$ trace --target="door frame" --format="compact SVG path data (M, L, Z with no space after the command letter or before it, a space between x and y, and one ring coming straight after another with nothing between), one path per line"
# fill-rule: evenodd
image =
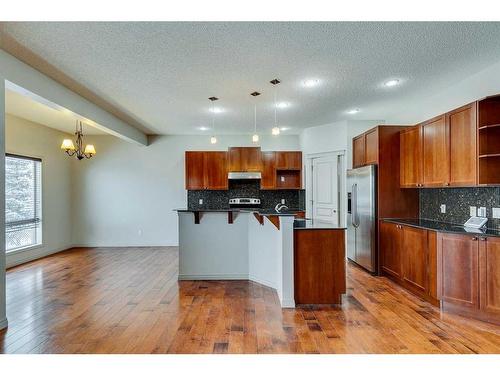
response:
M338 211L339 226L346 226L346 209L347 205L346 188L345 150L340 150L336 151L317 153L313 153L305 155L304 170L303 176L304 174L305 199L306 217L311 219L313 214L311 197L313 193L313 181L312 174L313 159L316 159L324 157L337 157L337 173Z

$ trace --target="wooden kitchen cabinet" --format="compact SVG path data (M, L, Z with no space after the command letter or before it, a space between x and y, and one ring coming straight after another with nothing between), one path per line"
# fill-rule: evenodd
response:
M448 128L446 124L445 116L443 115L425 122L421 124L423 141L423 182L424 186L435 187L449 186L449 173L450 169L449 148L449 137Z
M185 184L187 190L201 190L205 189L205 169L204 164L205 156L204 158L205 152L201 151L185 151Z
M353 164L353 168L361 167L361 166L365 165L365 141L366 139L364 134L363 134L353 138L353 146L352 144L353 152L353 158L352 162Z
M408 284L409 288L414 288L424 294L427 290L427 271L427 230L406 226L402 226L403 238L402 242L403 246L401 253L402 260L401 263L401 272L403 281Z
M365 158L364 165L376 164L378 163L379 141L379 136L378 127L376 127L365 133Z
M275 153L276 155L276 170L302 170L302 152L298 151L279 151Z
M227 158L228 158L227 152L215 151L209 151L205 153L205 188L209 190L228 190L228 179L227 170L228 162Z
M400 136L400 186L413 188L422 186L422 178L423 173L422 168L422 126L415 126L401 131Z
M229 172L262 172L262 164L261 151L260 147L230 147L229 150Z
M401 225L388 222L380 222L380 248L381 270L397 278L401 278L401 252L403 248L403 238Z
M440 233L438 236L438 246L440 289L440 297L441 301L451 303L459 306L472 308L476 309L479 305L479 266L478 268L479 254L478 237L467 235Z
M228 190L227 165L227 152L219 151L187 151L185 154L185 184L187 190Z
M262 165L263 163L261 178L260 188L266 190L271 190L276 188L276 177L277 179L276 170L276 152L272 151L262 152Z
M479 268L480 282L480 307L484 312L494 314L500 317L500 238L488 237L481 237L479 243Z
M477 184L477 148L476 141L477 137L476 120L476 102L465 106L450 112L446 114L446 121L449 133L449 163L450 167L449 182L450 186L473 186Z

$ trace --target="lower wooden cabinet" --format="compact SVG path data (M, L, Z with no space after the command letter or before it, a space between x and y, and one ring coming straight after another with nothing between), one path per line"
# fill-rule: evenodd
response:
M478 277L478 257L479 253L478 238L474 236L441 233L439 236L438 248L440 261L441 297L442 301L449 302L459 305L471 307L477 307L479 302Z
M440 233L438 244L439 286L441 300L445 310L449 310L482 320L499 324L500 320L500 238L468 235L461 235Z
M402 279L410 288L414 288L424 294L427 290L427 259L428 255L427 248L427 230L406 226L402 226L403 238L403 247L401 252L402 256Z
M382 221L380 224L380 253L381 271L399 284L418 295L425 298L434 304L438 304L437 297L437 272L436 257L435 234L423 229Z

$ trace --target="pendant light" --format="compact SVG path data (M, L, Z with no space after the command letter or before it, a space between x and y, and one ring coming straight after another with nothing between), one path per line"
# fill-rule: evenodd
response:
M212 144L216 144L217 143L217 139L215 135L215 101L219 100L218 99L217 97L210 97L209 99L212 103L212 135L210 139L210 143Z
M257 132L257 106L255 102L254 107L254 133L252 136L252 142L254 143L258 143L259 141L259 136ZM255 91L250 94L251 96L256 97L260 95L260 93Z
M276 78L270 81L270 83L275 87L274 94L274 126L272 129L272 135L276 136L280 134L280 129L277 124L277 86L280 82L281 81Z
M85 158L89 159L95 155L96 153L95 147L91 144L88 144L83 147L83 137L82 122L77 120L76 123L75 133L76 137L76 147L71 139L64 139L62 143L61 148L65 151L67 155L71 157L75 156L79 161Z

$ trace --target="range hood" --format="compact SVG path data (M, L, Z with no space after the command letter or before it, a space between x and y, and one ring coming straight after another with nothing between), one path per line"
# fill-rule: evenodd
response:
M228 175L228 179L234 179L232 180L241 179L261 179L261 172L229 172Z

